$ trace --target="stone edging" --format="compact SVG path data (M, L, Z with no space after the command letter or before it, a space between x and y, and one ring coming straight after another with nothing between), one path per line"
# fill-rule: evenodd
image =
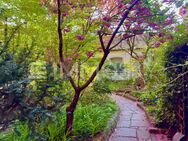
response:
M134 101L138 103L139 100L137 100L139 99L129 95L121 95L124 97L130 100Z
M104 130L105 131L103 131L99 133L94 136L93 141L108 141L109 138L111 134L114 130L117 124L117 122L119 118L120 111L119 106L116 112L110 120L109 122L108 120L108 123Z
M118 91L119 92L115 92L115 94L126 98L133 101L138 102L139 101L138 98L136 98L132 96L128 95Z

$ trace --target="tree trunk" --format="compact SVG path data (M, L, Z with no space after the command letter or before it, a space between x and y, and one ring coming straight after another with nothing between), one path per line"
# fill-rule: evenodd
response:
M80 92L82 91L78 90L75 90L74 98L73 99L70 105L67 107L66 112L66 125L65 134L68 136L72 135L72 129L73 125L74 113L75 110L80 96Z

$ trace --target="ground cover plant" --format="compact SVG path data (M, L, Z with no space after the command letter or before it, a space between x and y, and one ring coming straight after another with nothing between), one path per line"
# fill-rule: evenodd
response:
M75 122L73 130L75 135L70 138L66 138L66 136L64 132L65 127L65 123L64 125L66 119L65 114L65 107L61 108L60 112L54 112L51 116L47 121L44 120L36 124L35 125L36 130L36 134L34 134L30 135L31 130L29 126L28 121L18 121L13 125L12 126L11 131L0 134L0 139L4 140L5 141L14 141L12 140L18 141L33 140L31 141L38 140L47 140L54 141L65 140L63 141L70 140L81 140L79 141L88 140L92 140L93 137L98 133L103 131L107 127L109 119L118 111L117 106L114 101L110 100L112 99L105 95L100 95L94 92L90 91L82 97L77 109L75 112ZM91 103L92 101L92 104L88 104Z

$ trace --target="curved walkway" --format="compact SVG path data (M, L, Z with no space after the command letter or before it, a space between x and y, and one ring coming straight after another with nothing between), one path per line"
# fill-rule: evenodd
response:
M143 110L142 110L138 107L136 102L130 100L122 97L121 96L113 95L113 99L116 101L120 108L120 116L116 127L114 131L110 137L109 141L157 141L157 139L155 135L149 133L148 129L152 126L148 120Z

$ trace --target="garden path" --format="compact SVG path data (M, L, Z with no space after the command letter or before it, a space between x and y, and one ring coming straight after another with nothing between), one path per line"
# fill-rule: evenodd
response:
M149 131L149 127L152 127L152 125L148 120L146 116L144 111L137 106L137 102L130 100L120 96L114 95L112 97L117 103L120 108L120 114L119 119L117 123L117 125L114 131L111 136L110 135L109 141L166 141L166 139L162 136L158 137L153 134L150 134Z

